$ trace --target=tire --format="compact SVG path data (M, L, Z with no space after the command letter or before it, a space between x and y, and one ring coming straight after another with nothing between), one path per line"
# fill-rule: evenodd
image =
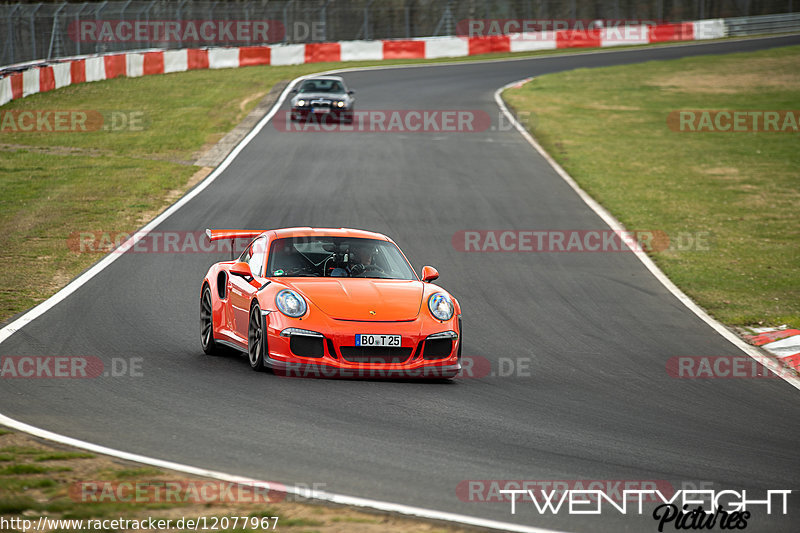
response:
M208 355L220 355L222 351L221 346L216 343L213 336L213 317L211 292L209 286L205 285L201 295L200 310L200 322L201 344L204 353Z
M266 337L263 329L261 313L259 305L256 302L251 308L248 329L248 359L253 370L258 372L262 372L267 370L264 358L267 347Z

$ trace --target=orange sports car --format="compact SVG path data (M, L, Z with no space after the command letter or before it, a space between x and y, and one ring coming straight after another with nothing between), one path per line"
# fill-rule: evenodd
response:
M200 294L201 342L204 353L215 354L227 347L246 353L252 368L259 371L269 368L280 375L321 377L453 378L461 368L461 309L456 299L440 287L430 283L439 277L435 268L425 265L420 279L396 244L385 235L361 230L343 229L288 228L276 230L205 230L210 241L252 239L238 258L212 265L203 281Z

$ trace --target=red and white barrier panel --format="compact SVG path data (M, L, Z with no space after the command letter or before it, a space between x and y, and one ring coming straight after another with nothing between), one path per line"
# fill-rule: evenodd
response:
M610 28L586 30L566 30L479 37L434 37L405 40L359 41L219 48L132 52L66 60L42 66L33 66L21 72L13 73L0 79L0 106L12 100L74 84L115 78L121 76L134 77L199 69L233 68L257 65L290 65L308 63L366 60L425 59L468 56L485 54L579 47L601 47L721 38L727 34L723 19L673 24L629 26L622 29Z
M794 329L753 328L753 335L745 335L746 340L752 344L759 346L777 356L785 364L790 367L800 371L800 330Z

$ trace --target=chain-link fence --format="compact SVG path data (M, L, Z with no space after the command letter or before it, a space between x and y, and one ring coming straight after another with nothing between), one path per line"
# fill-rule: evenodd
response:
M596 19L674 21L748 16L791 12L800 5L800 0L417 0L271 0L249 1L141 0L112 0L99 2L0 3L0 24L4 34L0 66L34 60L137 49L201 47L206 46L405 38L453 35L470 20L592 20Z

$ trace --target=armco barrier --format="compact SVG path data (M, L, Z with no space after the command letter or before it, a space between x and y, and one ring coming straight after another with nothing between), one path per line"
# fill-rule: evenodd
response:
M199 69L231 68L258 65L290 65L308 63L365 60L410 59L426 59L469 56L483 54L580 47L601 47L721 38L727 34L723 18L673 24L632 26L621 32L613 29L601 29L579 32L568 30L479 37L433 37L404 40L362 41L197 49L139 51L88 57L70 58L48 63L32 64L13 69L7 68L4 77L0 78L0 106L12 100L74 84L115 78L121 76L134 77Z

